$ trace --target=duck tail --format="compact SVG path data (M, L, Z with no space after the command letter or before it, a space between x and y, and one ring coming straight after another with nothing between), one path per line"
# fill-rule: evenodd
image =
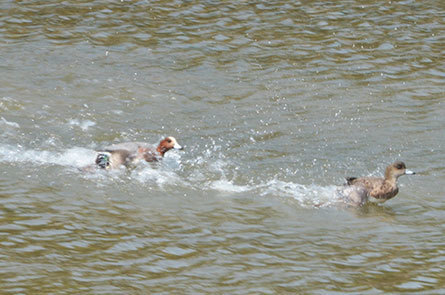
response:
M356 181L357 177L347 177L346 180L348 185L352 185L354 181L355 179Z
M108 154L100 153L99 153L96 158L95 162L100 168L105 169L110 165L110 159Z

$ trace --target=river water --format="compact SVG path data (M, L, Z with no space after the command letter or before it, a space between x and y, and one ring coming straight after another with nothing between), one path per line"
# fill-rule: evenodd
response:
M445 57L445 6L443 1L233 1L55 1L22 1L2 0L0 8L0 284L3 294L352 294L445 293ZM347 176L383 175L386 165L401 159L418 174L399 178L400 191L397 197L381 205L369 205L356 209L333 206L335 192ZM96 149L120 141L145 141L155 144L164 136L174 136L185 150L168 152L162 163L138 165L135 169L86 173L78 169L93 162Z

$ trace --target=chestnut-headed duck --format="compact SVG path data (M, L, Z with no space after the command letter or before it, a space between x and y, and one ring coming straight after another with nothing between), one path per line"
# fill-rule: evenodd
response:
M386 168L384 178L372 177L350 177L346 178L347 182L347 185L351 187L351 193L345 195L354 197L359 203L363 203L367 201L382 203L396 196L398 192L397 179L403 175L412 175L416 173L406 169L406 164L400 161L397 161Z
M144 142L127 142L115 144L105 147L103 150L99 151L95 161L98 167L105 169L113 169L122 166L128 166L136 163L142 160L149 162L153 162L158 161L163 158L166 152L172 149L182 150L183 146L179 145L175 138L170 136L160 141L159 145L156 148L152 145Z

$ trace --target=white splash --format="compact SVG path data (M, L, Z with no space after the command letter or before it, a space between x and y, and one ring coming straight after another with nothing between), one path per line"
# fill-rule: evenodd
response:
M88 149L75 147L76 148L71 148L61 153L29 149L24 149L20 146L0 145L0 162L19 163L31 163L41 165L56 165L76 167L80 168L93 163L97 152Z
M290 197L296 199L302 206L315 207L326 207L338 202L339 201L337 192L339 187L335 185L327 186L321 186L312 184L310 185L304 185L291 182L287 182L273 179L262 186L260 194L264 196L269 195L284 197Z
M214 181L210 183L209 188L215 190L225 192L237 193L249 191L249 190L253 189L252 187L232 184L234 183L225 179L221 179L221 180Z
M88 128L93 126L97 124L96 123L92 121L88 120L80 121L77 119L71 119L69 122L69 124L74 126L78 126L84 131L88 130Z
M1 119L0 123L3 125L11 126L12 127L16 128L20 128L20 125L18 123L14 122L7 121L4 117L1 117L0 119Z
M188 184L179 177L175 172L165 168L161 167L151 167L148 163L142 168L136 169L131 171L131 178L135 179L142 183L156 183L159 187L163 187L166 185L181 185L188 186Z

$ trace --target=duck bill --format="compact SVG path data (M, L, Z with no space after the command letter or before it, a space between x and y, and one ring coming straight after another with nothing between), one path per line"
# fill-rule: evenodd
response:
M417 174L415 172L410 170L406 170L405 173L405 175L412 175Z
M175 149L179 150L183 150L183 147L177 143L175 143L173 147Z

